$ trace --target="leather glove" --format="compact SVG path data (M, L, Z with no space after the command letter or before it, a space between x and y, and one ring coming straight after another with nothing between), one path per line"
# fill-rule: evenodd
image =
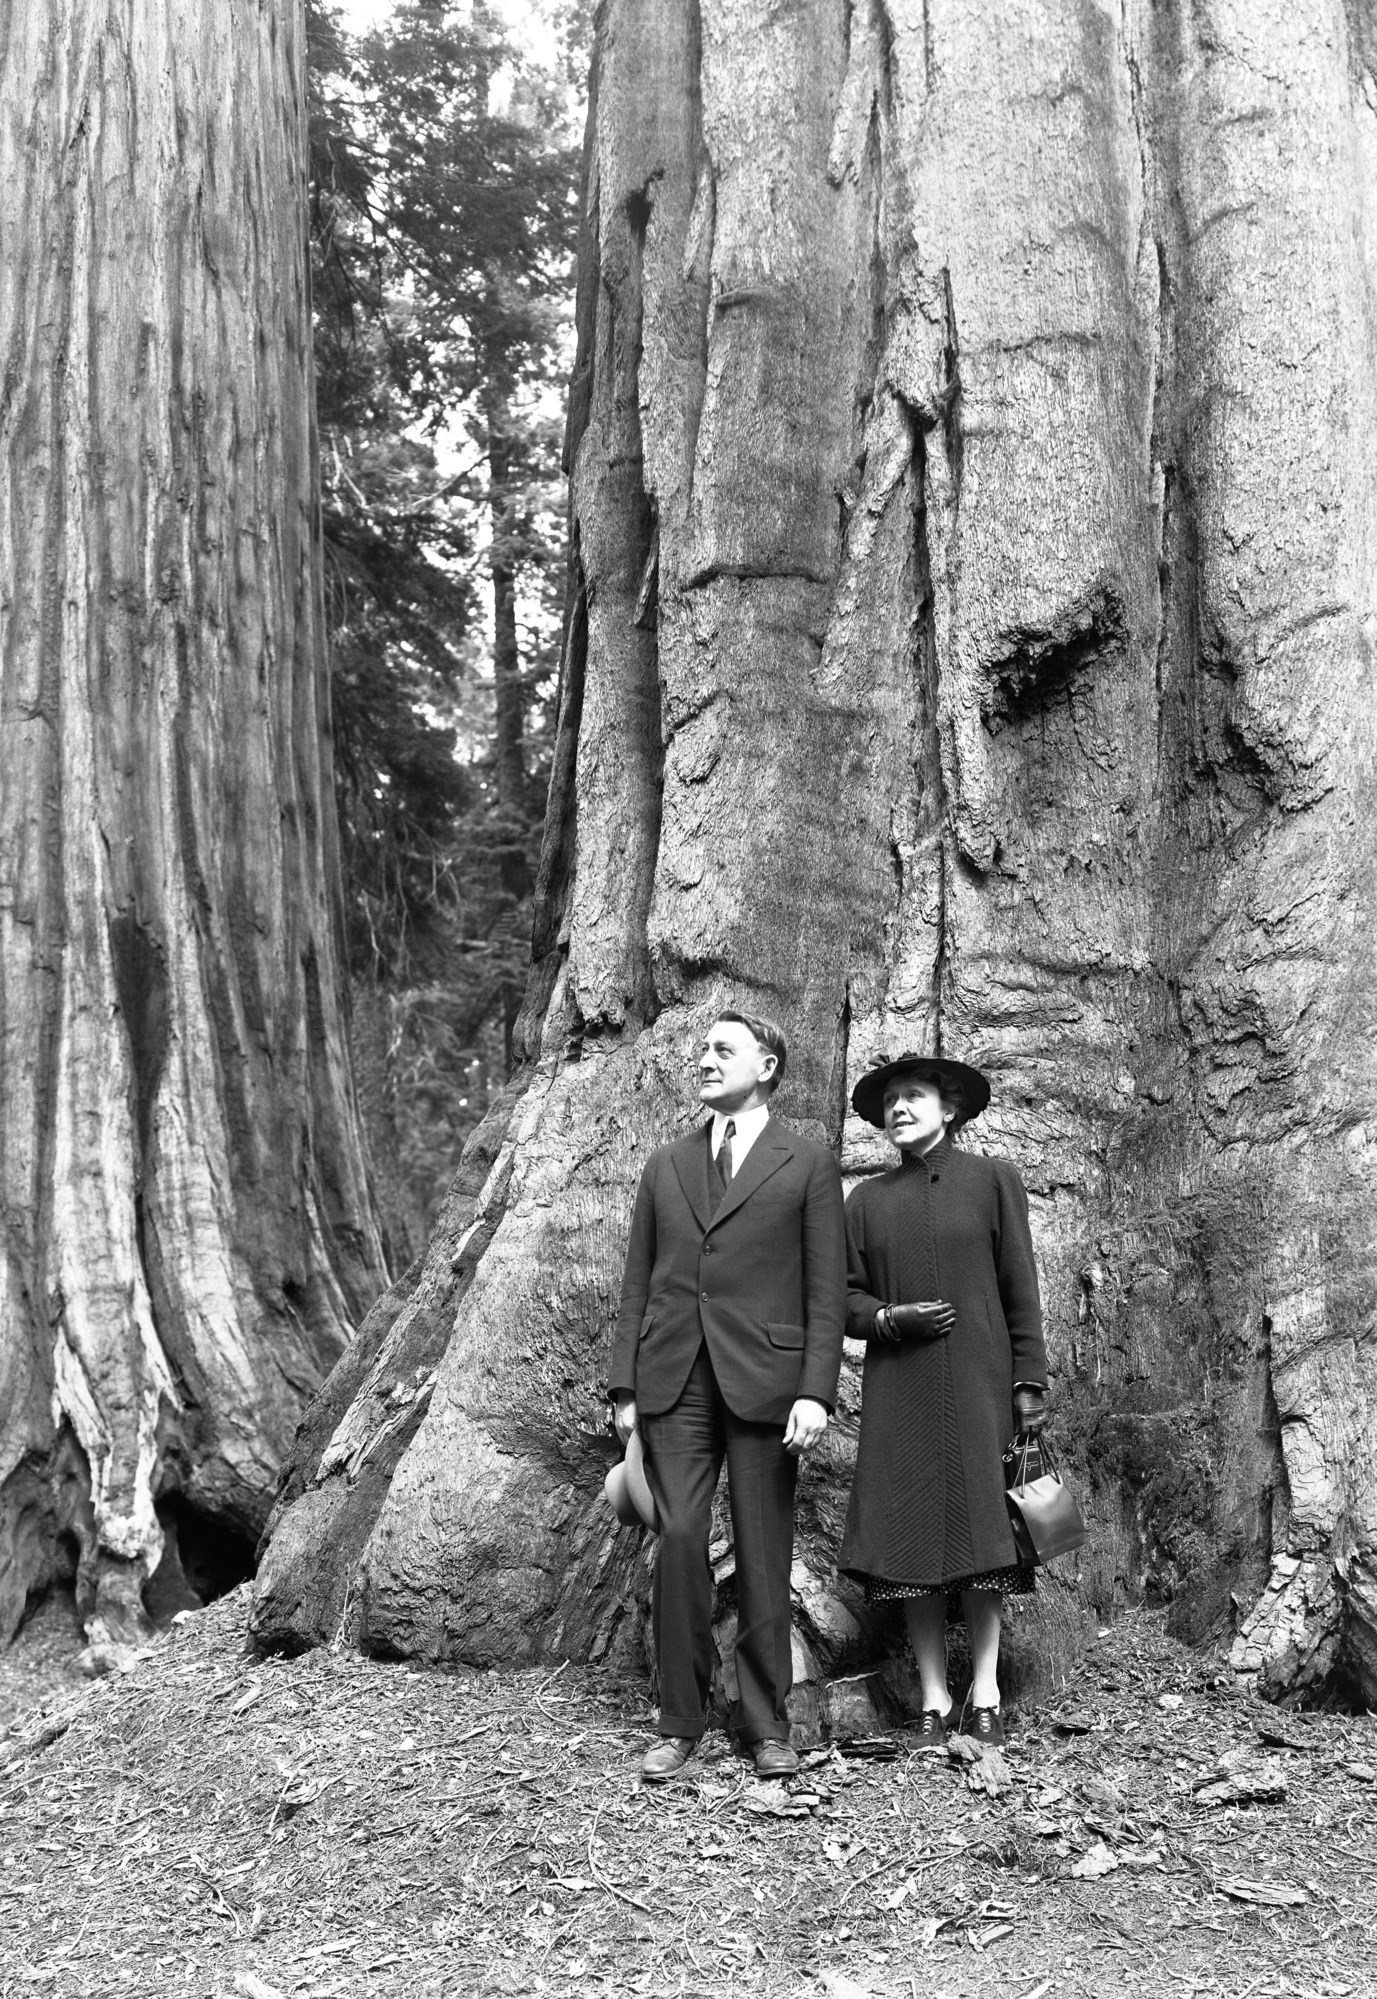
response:
M1013 1397L1018 1431L1022 1433L1035 1434L1043 1429L1047 1420L1047 1396L1045 1390L1028 1385L1015 1388Z
M898 1341L915 1339L930 1340L944 1336L951 1331L955 1323L955 1308L942 1300L886 1306L883 1310L880 1337Z

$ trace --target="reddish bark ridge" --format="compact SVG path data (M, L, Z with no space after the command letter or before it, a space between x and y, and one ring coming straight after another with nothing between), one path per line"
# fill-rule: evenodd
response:
M0 1073L0 1641L10 1635L31 1593L72 1569L91 1637L127 1639L155 1608L189 1601L173 1525L210 1571L249 1559L301 1412L386 1275L353 1103L340 975L340 908L321 635L309 304L302 212L304 144L303 29L297 5L106 8L85 0L9 10L0 44L0 453Z
M639 1641L645 1556L602 1507L599 1389L632 1190L647 1148L685 1126L692 1043L725 994L780 1015L799 1052L779 1108L866 1172L883 1143L843 1113L850 1084L879 1049L939 1048L987 1067L996 1097L973 1142L1016 1159L1032 1190L1061 1438L1081 1464L1097 1528L1082 1579L1093 1601L1140 1583L1172 1598L1179 1632L1233 1643L1234 1665L1277 1689L1377 1683L1377 1364L1372 1337L1377 517L1377 85L1358 9L1212 0L1193 9L1019 6L962 0L851 8L710 0L700 10L609 2L600 15L569 443L574 548L561 721L528 1009L525 1088L478 1135L425 1265L383 1304L314 1409L290 1468L256 1594L261 1642L305 1646L344 1627L370 1648L434 1658L602 1657ZM829 1580L854 1429L854 1373L827 1456L804 1479L798 1581L801 1667L836 1673L872 1643Z

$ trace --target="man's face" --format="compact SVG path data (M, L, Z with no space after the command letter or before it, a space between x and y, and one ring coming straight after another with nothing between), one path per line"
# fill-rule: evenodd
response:
M717 1020L702 1044L698 1065L701 1103L714 1110L729 1113L765 1102L769 1092L763 1087L775 1069L776 1057L760 1045L744 1023Z
M933 1139L950 1119L950 1113L944 1111L940 1094L936 1084L916 1076L899 1076L886 1086L884 1097L885 1131L894 1144L905 1147Z

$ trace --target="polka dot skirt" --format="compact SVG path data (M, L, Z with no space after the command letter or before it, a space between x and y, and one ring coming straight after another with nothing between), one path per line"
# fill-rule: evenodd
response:
M866 1592L869 1602L880 1603L939 1596L955 1599L967 1589L998 1591L1014 1595L1027 1595L1035 1592L1036 1566L1015 1564L940 1582L926 1583L903 1582L877 1577L866 1578Z

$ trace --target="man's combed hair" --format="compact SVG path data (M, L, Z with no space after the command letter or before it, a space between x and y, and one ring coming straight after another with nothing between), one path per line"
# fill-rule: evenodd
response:
M783 1078L787 1062L788 1048L786 1036L778 1023L766 1017L754 1016L733 1010L724 1010L715 1015L716 1019L744 1025L760 1045L776 1057L776 1067L766 1086L771 1095Z

